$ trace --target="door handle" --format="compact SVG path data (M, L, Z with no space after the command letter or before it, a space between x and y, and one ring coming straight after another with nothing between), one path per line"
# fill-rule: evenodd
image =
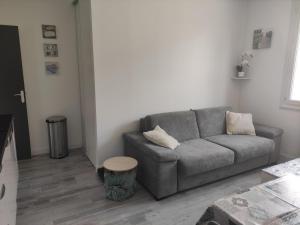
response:
M14 96L20 96L21 100L21 103L24 104L25 102L25 94L23 90L21 90L19 94L15 94Z

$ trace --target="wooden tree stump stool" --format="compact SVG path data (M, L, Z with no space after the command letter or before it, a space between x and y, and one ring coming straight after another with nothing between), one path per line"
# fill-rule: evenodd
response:
M122 156L123 157L114 157L109 159L105 161L103 165L104 169L104 185L106 193L106 197L111 200L116 201L122 201L127 199L135 194L136 186L136 169L138 164L137 160L130 157L126 157Z

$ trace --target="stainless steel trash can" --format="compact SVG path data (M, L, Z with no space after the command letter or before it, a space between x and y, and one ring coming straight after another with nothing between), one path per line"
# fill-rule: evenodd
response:
M68 147L67 126L67 121L66 117L62 116L53 116L46 119L48 130L49 144L50 154L50 158L52 158L57 159L66 157L68 154Z

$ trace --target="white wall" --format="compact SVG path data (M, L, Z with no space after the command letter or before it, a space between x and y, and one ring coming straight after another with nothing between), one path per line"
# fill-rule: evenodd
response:
M9 25L15 25L19 26L23 66L26 94L32 152L33 155L48 152L48 140L45 119L49 116L55 114L60 114L65 115L68 119L69 143L71 148L79 147L82 145L80 108L79 85L78 70L76 48L75 13L74 7L70 3L70 1L60 0L0 0L0 24ZM43 43L53 42L42 38L41 24L52 24L57 26L57 33L58 37L57 41L59 49L59 58L45 58L43 54ZM44 63L51 60L60 62L60 76L49 76L45 75Z
M280 108L280 102L282 87L282 82L285 76L284 71L286 53L288 41L289 27L291 12L291 0L252 0L248 2L248 23L246 35L246 49L251 48L253 31L258 28L269 28L273 29L273 40L271 49L258 50L254 51L255 56L251 67L251 71L252 80L242 83L240 103L241 110L246 112L251 111L254 115L254 119L258 122L275 126L282 127L285 132L283 139L282 148L283 154L293 157L300 156L300 112Z
M122 133L137 129L138 119L148 114L221 105L231 105L237 107L239 90L237 84L230 79L234 72L234 66L242 49L245 23L245 2L240 0L148 0L92 0L92 13L95 80L98 138L98 155L99 167L108 156L122 154Z
M97 159L96 155L97 143L96 114L95 97L95 86L94 75L93 54L92 32L91 15L91 5L90 0L81 0L76 6L77 36L78 34L78 55L80 78L81 100L82 123L84 132L83 140L86 153L89 158L94 165L97 166Z

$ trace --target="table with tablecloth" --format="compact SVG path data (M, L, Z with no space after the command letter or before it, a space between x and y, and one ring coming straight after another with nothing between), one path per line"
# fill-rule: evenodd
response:
M225 225L277 225L281 224L286 225L300 225L300 176L288 175L283 177L276 179L254 187L239 193L234 194L218 200L214 204L208 208L196 225L216 224Z

